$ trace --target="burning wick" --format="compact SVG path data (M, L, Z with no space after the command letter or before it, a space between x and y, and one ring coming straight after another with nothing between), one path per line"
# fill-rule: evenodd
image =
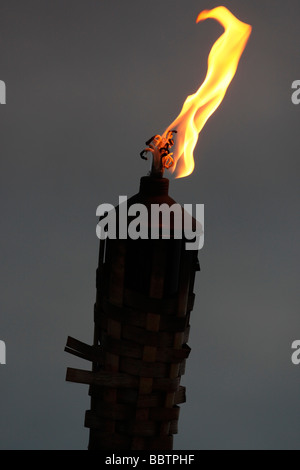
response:
M165 168L167 169L171 168L174 164L173 153L169 152L170 148L174 145L173 134L178 132L176 130L172 130L166 132L165 136L155 135L149 139L146 143L147 147L140 153L141 158L147 160L149 159L144 155L148 152L151 152L153 156L152 168L150 174L151 176L155 176L162 177Z
M170 169L172 173L176 170L176 178L185 177L192 173L194 166L194 160L193 153L200 133L210 116L214 113L221 103L231 82L235 75L241 57L250 36L252 28L251 26L238 20L227 8L221 6L210 10L202 11L198 16L196 22L198 23L209 18L217 20L223 26L225 31L217 40L211 49L208 59L208 65L206 77L202 84L196 92L186 98L180 113L174 121L168 126L163 134L154 136L145 144L150 146L141 153L141 157L146 159L143 154L148 151L153 153L153 163L151 175L162 174L165 168ZM172 133L178 132L176 147L173 154L169 154L169 147L173 145Z

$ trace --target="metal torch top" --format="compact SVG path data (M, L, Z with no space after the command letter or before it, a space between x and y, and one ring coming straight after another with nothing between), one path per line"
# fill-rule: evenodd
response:
M173 134L177 132L176 130L171 130L166 132L161 136L157 134L151 137L146 143L146 147L140 154L141 158L147 160L149 159L145 156L148 152L152 153L153 157L152 166L151 170L150 175L157 178L163 178L164 169L170 169L174 164L173 153L170 152L170 148L174 145Z

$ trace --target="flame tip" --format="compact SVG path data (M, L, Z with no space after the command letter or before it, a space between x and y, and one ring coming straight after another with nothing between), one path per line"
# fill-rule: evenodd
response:
M176 179L190 175L194 169L194 163L193 152L197 143L199 134L212 114L214 113L221 103L231 82L235 75L239 61L245 48L252 30L251 26L241 21L236 17L224 6L220 6L209 10L203 10L197 15L196 23L208 19L215 19L224 27L225 31L216 41L212 47L208 59L208 67L206 76L202 84L196 92L186 98L181 111L177 117L167 129L177 128L178 149L176 149L174 158L175 162L173 170L177 170ZM179 164L180 168L176 168L178 161L182 158Z

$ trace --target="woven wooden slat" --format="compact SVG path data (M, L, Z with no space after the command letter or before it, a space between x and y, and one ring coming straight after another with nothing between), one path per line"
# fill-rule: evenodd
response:
M171 421L169 429L169 433L172 434L177 434L178 432L178 420L173 420L175 421Z
M159 422L150 421L148 419L144 421L137 421L137 420L130 422L125 422L121 421L116 424L116 430L121 434L127 434L131 436L153 437L158 434L159 426Z
M116 451L116 449L121 450L131 449L134 450L151 450L156 451L161 450L172 449L173 445L173 436L171 435L164 436L158 437L134 437L127 435L122 435L117 433L113 434L102 432L99 430L94 430L92 437L89 443L89 450L109 450Z
M98 346L91 346L86 344L71 337L68 337L65 349L65 351L69 353L87 360L94 361L98 361L102 365L104 361L104 355L102 347Z
M186 401L186 388L182 386L180 386L176 393L175 391L174 398L174 404L178 404L185 403Z
M142 359L143 353L143 345L135 342L122 339L116 339L106 334L103 339L102 343L102 347L107 351L125 357L138 359Z
M153 378L145 377L139 380L139 395L147 395L152 393L153 387Z
M156 407L151 409L149 414L149 418L154 421L169 421L178 420L179 416L180 408L177 406L172 407L174 408Z
M117 421L115 426L116 432L122 435L136 436L149 437L154 437L159 434L160 425L160 421L151 421L148 419L144 421L140 421L136 420L132 422L126 421ZM174 434L178 432L177 420L171 421L170 427L172 426L171 430L171 434ZM95 422L95 427L100 425L101 421Z
M114 403L106 403L104 408L103 404L98 403L93 412L97 417L102 418L113 420L131 420L135 413L135 408L133 405Z
M72 368L68 368L66 378L67 381L79 383L92 384L104 387L115 388L136 388L138 385L138 377L132 376L125 374L102 371L95 372Z
M129 374L136 375L140 377L153 378L158 377L162 378L166 377L167 372L168 368L168 364L160 362L150 362L124 357L120 358L120 371Z
M89 446L89 450L122 450L130 449L131 447L132 437L128 435L123 435L116 433L101 432L101 430L96 429L92 427L92 432L90 432Z
M193 292L189 292L187 303L187 311L189 311L193 310L195 299L195 294ZM193 282L190 281L190 285L193 289Z
M138 328L133 326L125 325L122 331L122 335L124 339L135 341L140 344L143 344L148 346L159 347L171 347L173 343L173 334L168 332L158 332L160 333L144 330L146 329Z
M68 368L67 371L66 380L71 382L88 384L111 388L138 388L139 377L121 373L113 373L105 371L101 371L95 372L72 368ZM157 378L153 379L153 390L168 391L177 391L180 383L180 376L174 379L164 378Z
M156 437L152 439L149 439L145 444L145 448L148 450L157 450L172 449L173 447L173 436L171 435L165 435L167 436Z
M186 360L183 360L179 365L179 376L183 376L185 373L186 364Z
M153 390L159 390L168 392L177 391L180 383L180 377L178 377L174 379L166 378L155 378L153 381Z
M123 339L117 340L106 335L102 343L102 348L109 352L125 357L138 359L142 359L144 346L143 345L132 341L128 341ZM181 349L165 348L155 348L155 359L151 358L153 363L156 359L158 362L175 363L180 362L189 356L190 349L187 345L183 345ZM99 354L101 357L101 348ZM92 352L89 354L92 355Z
M102 303L106 305L105 310L96 305L94 313L94 318L95 324L104 329L107 330L107 321L109 317L121 323L141 328L145 328L146 326L148 313L140 311L134 311L131 309L125 309L124 311L119 307L109 303L105 298ZM171 315L165 316L157 314L160 319L160 331L175 332L184 331L187 325L185 318L172 317Z
M124 289L124 305L120 306L112 304L105 298L102 299L101 308L105 313L119 321L130 321L132 324L136 318L137 323L140 319L144 319L148 312L158 315L166 321L171 314L174 318L174 312L176 312L178 307L177 304L176 299L172 298L165 298L161 300L161 304L156 298L150 298L142 294L138 294L137 299L134 300L134 292ZM186 310L192 310L194 305L195 297L195 293L189 293L187 299ZM126 304L126 299L129 299L127 305ZM131 302L134 305L130 305Z
M157 406L163 406L163 400L164 394L160 392L155 393L155 392L150 393L152 394L146 395L141 395L138 397L137 404L137 408L149 408Z
M117 403L124 404L133 404L135 407L138 399L138 390L136 389L125 389L127 388L120 389L119 387L117 395ZM89 389L89 395L97 398L100 403L103 403L103 398L105 390L103 387L100 387L96 385L91 385Z
M144 312L156 313L160 315L174 315L174 311L176 311L177 303L176 298L155 298L154 296L150 297L125 288L124 293L124 303L125 307Z
M115 431L115 425L114 420L110 419L105 419L95 415L93 411L88 410L85 415L84 426L91 429L98 429L102 431L100 432L106 433L112 435Z

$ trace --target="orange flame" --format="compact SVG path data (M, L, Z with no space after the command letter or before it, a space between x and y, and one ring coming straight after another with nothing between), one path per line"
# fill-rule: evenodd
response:
M172 169L173 172L177 165L176 178L187 176L192 173L194 166L194 161L193 152L198 140L198 136L207 121L221 103L232 80L236 72L240 58L245 48L252 30L251 26L238 20L227 8L221 6L210 10L202 11L198 16L196 22L197 23L208 18L213 18L220 22L225 31L214 44L210 52L208 59L208 66L206 78L196 93L187 97L187 98L178 117L169 125L163 136L166 136L168 130L173 129L177 129L176 146L174 153L175 164Z

